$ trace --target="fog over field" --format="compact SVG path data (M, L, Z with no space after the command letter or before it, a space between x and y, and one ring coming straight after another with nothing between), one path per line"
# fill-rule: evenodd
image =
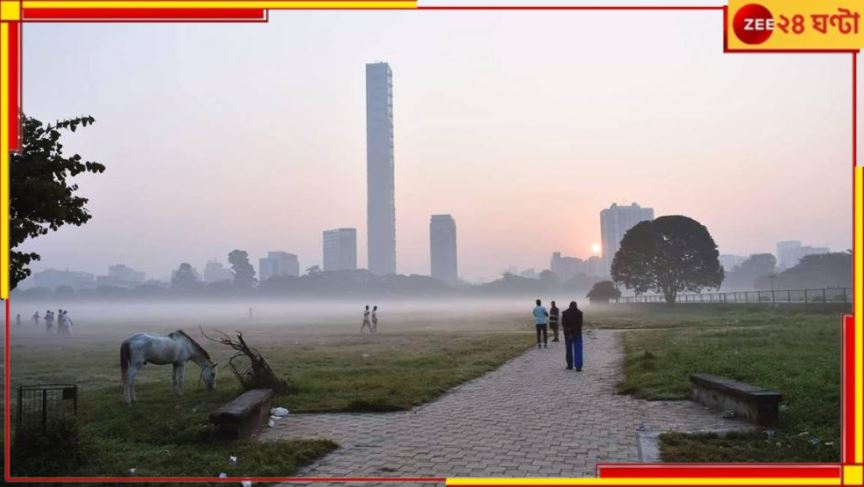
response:
M13 336L45 336L44 314L46 310L67 309L73 322L73 338L98 335L113 335L112 330L128 333L136 331L159 333L180 328L197 331L198 325L212 329L273 332L277 330L306 334L359 332L364 306L378 305L379 333L422 331L502 331L500 319L505 318L511 329L513 320L530 324L534 297L521 297L502 299L394 300L373 301L365 300L337 300L279 301L251 300L247 303L237 300L227 302L181 301L103 302L71 300L67 302L61 300L12 302L10 315ZM571 298L556 298L559 308L564 308ZM37 310L41 316L39 326L33 325L32 316ZM21 314L22 326L15 326L16 314ZM542 298L545 306L549 306L549 300Z

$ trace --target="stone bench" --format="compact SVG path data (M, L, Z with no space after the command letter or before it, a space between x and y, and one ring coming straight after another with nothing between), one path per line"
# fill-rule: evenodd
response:
M769 426L777 423L779 416L779 404L782 399L782 395L772 390L735 381L727 378L706 374L691 374L690 379L693 384L693 397L694 401L713 408L735 411L736 416L745 418L760 425Z
M269 389L254 389L246 392L211 413L209 419L213 426L212 437L220 439L228 439L235 440L252 436L262 424L266 424L269 417L273 391Z

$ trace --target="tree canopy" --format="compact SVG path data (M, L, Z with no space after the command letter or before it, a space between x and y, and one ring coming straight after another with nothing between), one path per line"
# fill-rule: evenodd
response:
M620 243L620 248L613 258L612 269L613 280L640 294L650 291L662 293L667 303L674 304L679 292L698 292L705 288L720 288L724 275L720 262L716 244L705 226L686 216L674 215L660 217L654 220L641 222L627 231Z
M727 274L723 284L723 289L734 290L751 290L755 288L755 283L760 277L772 275L775 271L776 267L776 260L775 256L769 253L752 254L750 257L730 271Z
M254 267L250 264L247 251L235 249L229 253L228 260L232 267L234 275L234 283L236 287L243 289L250 289L254 287L256 280Z
M10 286L14 289L18 283L30 275L29 264L41 258L37 253L16 250L26 241L59 229L63 225L69 224L80 226L92 218L86 207L88 199L78 194L78 185L69 180L82 173L102 173L106 167L100 163L84 160L77 153L67 157L63 155L63 145L60 140L63 131L75 132L78 127L86 127L94 122L94 117L84 116L46 125L34 118L23 116L23 144L21 152L10 157Z
M611 300L620 298L621 294L620 290L616 286L614 282L606 280L595 283L587 295L591 303L607 303Z
M189 289L195 287L198 283L198 276L191 264L185 262L180 264L179 268L174 272L171 281L172 287L180 289Z

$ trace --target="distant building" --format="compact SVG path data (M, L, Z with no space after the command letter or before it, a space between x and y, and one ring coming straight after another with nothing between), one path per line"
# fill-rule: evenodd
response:
M537 279L539 276L537 272L534 268L530 268L524 270L519 273L519 276L522 277L532 279Z
M749 257L727 254L723 254L725 255L720 255L718 259L725 272L729 272L731 271L745 261Z
M328 230L323 232L323 271L352 270L357 270L357 233L355 228L340 228L338 229Z
M50 269L34 273L27 279L21 283L19 287L23 289L35 287L54 289L58 287L69 287L76 290L89 288L93 288L96 283L95 277L92 273L76 271Z
M274 277L281 276L291 276L295 277L299 276L299 261L297 255L280 251L269 251L267 257L259 259L259 280L262 282Z
M451 285L458 283L457 246L457 236L455 220L449 215L432 215L430 222L430 264L432 277Z
M222 263L217 261L208 261L205 266L203 274L203 279L205 283L213 283L233 280L233 271L229 268L224 267Z
M377 275L396 274L396 263L394 181L393 93L392 88L392 72L389 65L384 62L366 64L366 113L367 157L367 221L368 265L369 271Z
M593 256L586 260L574 257L562 256L561 252L554 252L550 261L550 270L560 277L560 279L565 281L577 275L583 275L593 277L604 275L603 266L603 259L597 256Z
M116 287L134 287L143 284L146 280L146 273L137 271L123 264L109 265L108 275L96 276L96 282L97 286Z
M818 247L802 246L801 241L782 241L777 243L777 260L779 269L786 269L796 266L804 256L818 254L825 254L830 252L830 249L825 247Z
M601 229L602 255L604 270L603 275L611 275L611 266L615 255L619 249L621 240L630 228L643 221L649 221L654 219L654 210L650 208L643 208L634 203L629 206L620 206L614 203L607 209L600 211Z

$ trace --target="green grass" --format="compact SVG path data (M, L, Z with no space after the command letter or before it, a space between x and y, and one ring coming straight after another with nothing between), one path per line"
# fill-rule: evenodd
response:
M684 328L631 331L624 335L624 379L619 386L619 392L650 400L689 399L691 394L689 375L693 373L710 373L777 390L785 397L781 407L781 422L773 437L762 431L721 436L713 435L668 434L661 436L661 453L665 461L833 461L839 460L840 416L840 316L832 314L792 314L761 311L712 316L684 315L683 319L694 322L694 326ZM717 321L727 321L727 326L716 326ZM708 325L697 324L703 319Z
M35 460L13 463L16 475L129 475L133 467L137 476L182 475L215 476L222 472L232 475L287 476L338 447L331 441L315 440L215 442L208 439L208 413L239 394L239 384L227 368L222 367L215 391L205 392L197 383L197 367L187 366L186 392L180 397L170 391L170 367L147 365L140 374L137 389L138 402L132 408L122 405L117 340L110 338L101 342L90 339L37 339L19 339L13 346L13 383L79 383L79 427L83 460L72 465ZM323 334L319 335L253 332L248 335L250 343L259 347L278 375L291 379L293 392L274 398L274 405L286 407L293 412L382 411L406 410L436 398L454 386L488 372L533 345L531 335L512 332L513 327L501 332L433 332L381 333L373 337L354 334ZM226 365L229 352L210 342L207 346L218 362ZM238 456L237 466L229 465L228 457Z

